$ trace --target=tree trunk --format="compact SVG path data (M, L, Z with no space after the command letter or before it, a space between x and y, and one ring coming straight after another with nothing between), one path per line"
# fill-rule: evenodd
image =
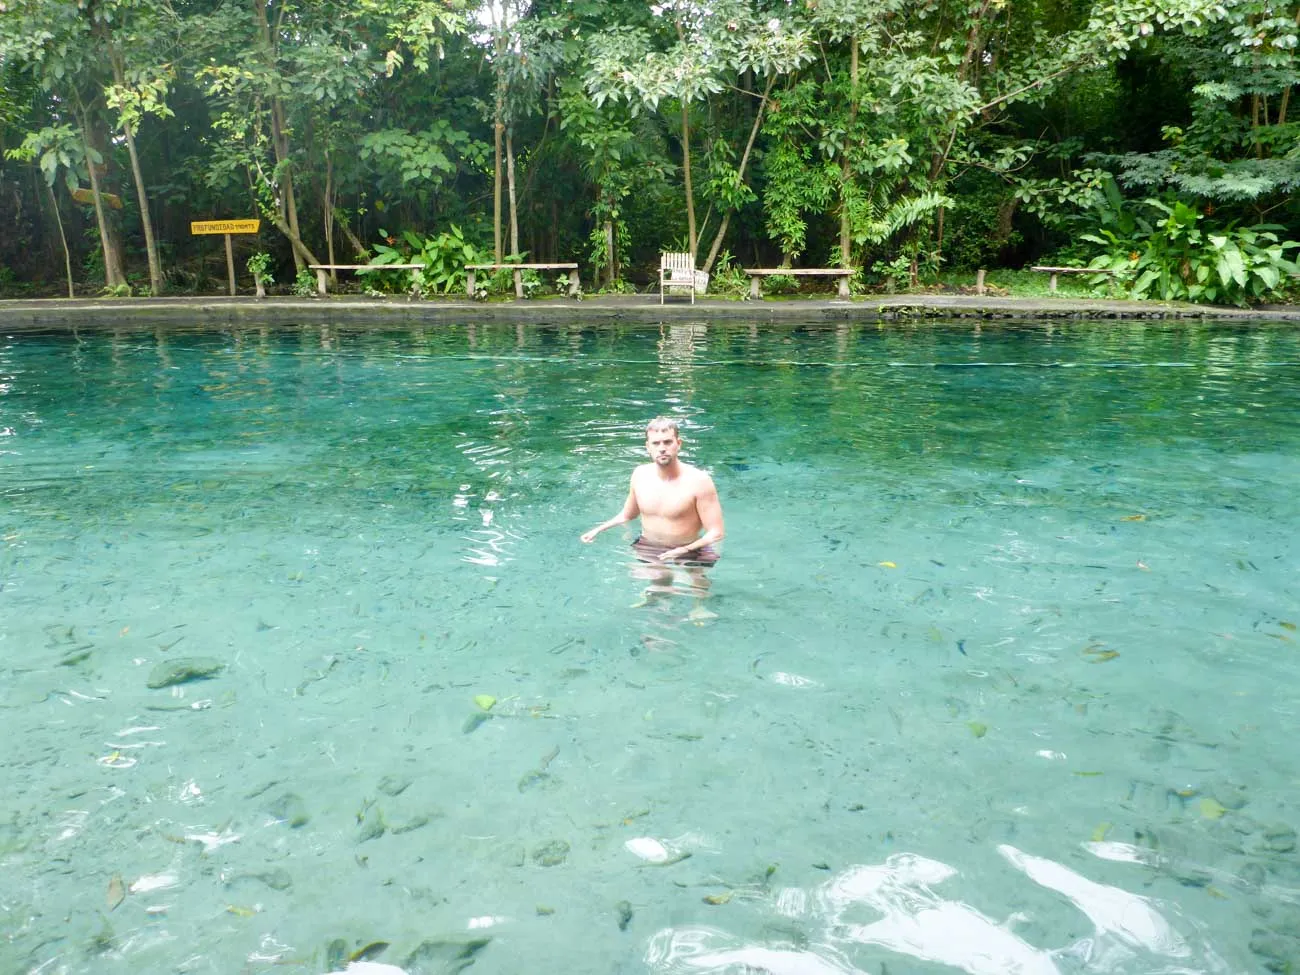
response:
M319 259L292 229L283 215L276 211L271 211L270 216L272 224L290 241L296 268L300 269L310 264L322 264Z
M276 162L277 183L276 187L278 218L271 221L290 239L296 271L304 267L300 251L307 251L301 240L290 157L290 145L283 101L274 95L270 101L271 140ZM254 0L253 5L256 25L261 35L262 52L268 70L273 70L278 56L278 38L288 4L277 4L277 23L274 30L267 19L267 0Z
M518 215L517 210L515 164L513 149L513 134L512 127L508 127L505 132L509 214L510 228L510 247L512 256L519 256L519 246Z
M110 230L101 192L97 167L91 156L93 152L86 109L82 105L81 116L83 142L102 250L105 272L106 288L116 288L126 283L118 251Z
M501 264L503 256L502 228L503 152L505 82L500 59L504 57L505 40L503 27L499 31L495 47L498 61L495 67L497 73L494 112L494 209L493 224L494 246L494 261Z
M774 74L769 79L762 95L750 133L737 170L739 180L743 183L748 162L751 156L752 150L761 127L761 122L776 78ZM728 210L723 216L718 230L702 270L710 274L719 253L727 231L732 211Z
M848 186L852 177L851 165L846 146L841 168L840 240L839 238L841 267L850 268L852 255L851 220ZM851 37L850 50L850 131L855 123L858 109L859 49L857 35Z
M278 205L291 241L301 242L292 169L290 161L290 146L282 101L278 98L274 98L271 105L272 139L276 160L276 170L279 175L279 195ZM296 271L304 266L300 260L298 250L296 246L293 253Z
M342 221L339 225L344 236L353 248L357 259L359 260L363 258L367 252L367 249L363 243L357 236L346 221Z
M123 122L122 129L124 133L132 169L146 250L152 296L160 296L164 290L164 282L159 255L154 236L149 204L141 167L135 142L133 125ZM119 56L115 54L112 60L113 73L116 84L122 87L125 83L124 70Z
M64 255L66 276L69 298L75 298L71 258L57 200L49 184L45 184L53 210Z
M326 149L325 154L326 167L324 192L323 223L327 246L327 262L332 265L336 263L333 235L334 223L334 193L332 177L332 158L330 152ZM335 271L331 270L330 274L332 283L337 284L337 276Z
M604 230L605 240L607 285L612 285L618 276L616 238L616 230L613 220L606 220Z
M689 250L694 268L697 249L696 220L693 195L689 140L689 108L687 100L683 97L681 104L681 135L683 155L683 171L687 209Z

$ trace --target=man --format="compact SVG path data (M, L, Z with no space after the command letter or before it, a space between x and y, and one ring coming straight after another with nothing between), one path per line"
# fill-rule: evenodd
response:
M664 586L671 585L673 564L688 567L697 595L702 595L709 585L701 568L714 564L720 556L712 546L724 537L723 514L715 485L707 473L677 459L682 444L677 422L661 417L649 422L646 432L646 449L653 463L639 465L632 473L629 494L621 512L580 536L584 543L591 543L600 532L641 517L641 533L632 546L639 561L655 567L651 577Z

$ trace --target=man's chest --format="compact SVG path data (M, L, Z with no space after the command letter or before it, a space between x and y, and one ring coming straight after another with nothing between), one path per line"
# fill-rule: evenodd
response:
M666 484L648 480L637 485L636 493L638 506L642 513L666 517L674 517L690 513L695 509L695 498L693 488L687 483L674 482Z

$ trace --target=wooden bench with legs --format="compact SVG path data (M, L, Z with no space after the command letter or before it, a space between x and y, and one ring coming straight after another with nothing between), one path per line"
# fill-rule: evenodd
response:
M1049 292L1056 293L1059 274L1083 274L1108 275L1113 273L1112 269L1100 268L1061 267L1045 266L1032 266L1031 271L1049 273Z
M515 293L516 297L522 299L524 295L521 270L538 270L569 271L569 285L568 295L575 298L580 292L580 283L577 263L483 263L481 264L466 264L466 290L469 297L473 298L475 294L476 271L482 270L493 271L505 269L512 269Z
M849 280L856 272L849 268L755 268L743 270L750 278L750 298L757 300L762 296L761 281L763 277L777 276L838 277L837 296L846 299L850 297Z
M418 264L362 265L354 264L313 264L308 266L316 272L318 294L322 296L327 295L328 276L326 272L344 270L360 271L393 270L412 270L423 269L425 265Z

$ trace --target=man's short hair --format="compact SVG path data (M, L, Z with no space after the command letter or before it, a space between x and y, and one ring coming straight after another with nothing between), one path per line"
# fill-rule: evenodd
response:
M680 439L680 434L678 424L675 420L661 416L652 420L647 424L646 431L647 439L652 432L659 431L670 431L676 439Z

